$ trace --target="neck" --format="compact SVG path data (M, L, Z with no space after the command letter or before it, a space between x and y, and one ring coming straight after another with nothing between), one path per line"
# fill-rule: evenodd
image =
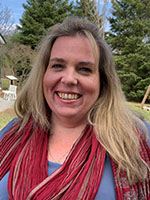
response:
M60 122L55 121L55 122L52 121L51 138L51 139L60 140L66 142L64 143L71 141L69 142L76 140L81 134L85 127L87 123L88 122L73 124L68 124Z
M55 157L55 160L59 161L61 157L61 163L64 161L68 153L71 149L73 145L80 136L85 127L87 123L87 121L85 121L81 123L66 123L67 122L66 120L64 124L64 121L56 119L57 118L52 118L52 128L50 132L49 143L48 151L49 151L48 155L48 159L53 162ZM81 122L81 120L79 121Z
M75 117L60 117L53 114L52 114L51 118L52 126L54 127L61 126L59 127L69 129L73 128L77 129L76 128L81 126L82 128L86 123L87 125L87 120L86 116L85 118L81 117L83 118L77 117L79 118Z

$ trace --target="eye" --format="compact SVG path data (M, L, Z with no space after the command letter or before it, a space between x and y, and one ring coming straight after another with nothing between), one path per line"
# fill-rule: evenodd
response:
M56 70L61 70L63 67L63 65L59 64L54 64L53 63L52 68Z
M86 67L82 67L80 68L79 69L79 70L81 73L88 74L92 73L92 70L90 68Z

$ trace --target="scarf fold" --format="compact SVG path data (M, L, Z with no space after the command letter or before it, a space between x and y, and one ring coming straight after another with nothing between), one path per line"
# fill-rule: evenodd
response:
M34 123L31 118L22 131L18 131L21 122L18 122L5 136L1 142L2 152L2 156L0 162L1 171L0 174L0 179L10 170L8 182L8 188L9 200L36 200L34 199L43 200L75 200L94 200L99 189L100 183L102 178L105 160L106 152L105 150L97 140L92 126L87 125L80 137L75 143L65 161L61 167L49 176L48 175L47 165L48 151L48 143L49 131L43 131L39 125L33 130ZM111 163L113 172L117 200L150 200L150 176L143 183L139 182L130 187L127 178L126 173L122 172L117 176L118 165L111 159ZM150 165L150 150L142 134L140 133L142 138L140 146L141 150L141 157Z

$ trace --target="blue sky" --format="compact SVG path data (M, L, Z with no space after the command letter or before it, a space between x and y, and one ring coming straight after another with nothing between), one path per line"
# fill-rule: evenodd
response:
M7 6L11 11L12 13L12 15L14 19L14 24L19 24L19 19L21 18L24 11L24 9L22 5L24 2L26 5L26 0L0 0L0 3L2 6L3 7ZM109 26L107 22L106 27L107 30ZM108 5L109 9L111 5L110 4L109 2L109 7ZM101 3L104 1L100 1ZM110 0L108 1L110 2Z
M19 19L20 19L22 15L24 10L22 4L27 2L25 1L27 0L0 0L0 3L2 6L3 7L7 6L11 11L12 13L13 19L14 17L14 22L15 24L19 24Z

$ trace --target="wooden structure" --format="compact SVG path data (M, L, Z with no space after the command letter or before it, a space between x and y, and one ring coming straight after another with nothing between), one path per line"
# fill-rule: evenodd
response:
M142 101L141 105L141 109L143 109L144 104L146 100L147 99L149 94L150 94L150 84L149 86Z
M11 75L6 75L6 79L7 77L9 79L11 83L9 84L14 85L13 83L14 81L18 81L18 80L15 76Z

